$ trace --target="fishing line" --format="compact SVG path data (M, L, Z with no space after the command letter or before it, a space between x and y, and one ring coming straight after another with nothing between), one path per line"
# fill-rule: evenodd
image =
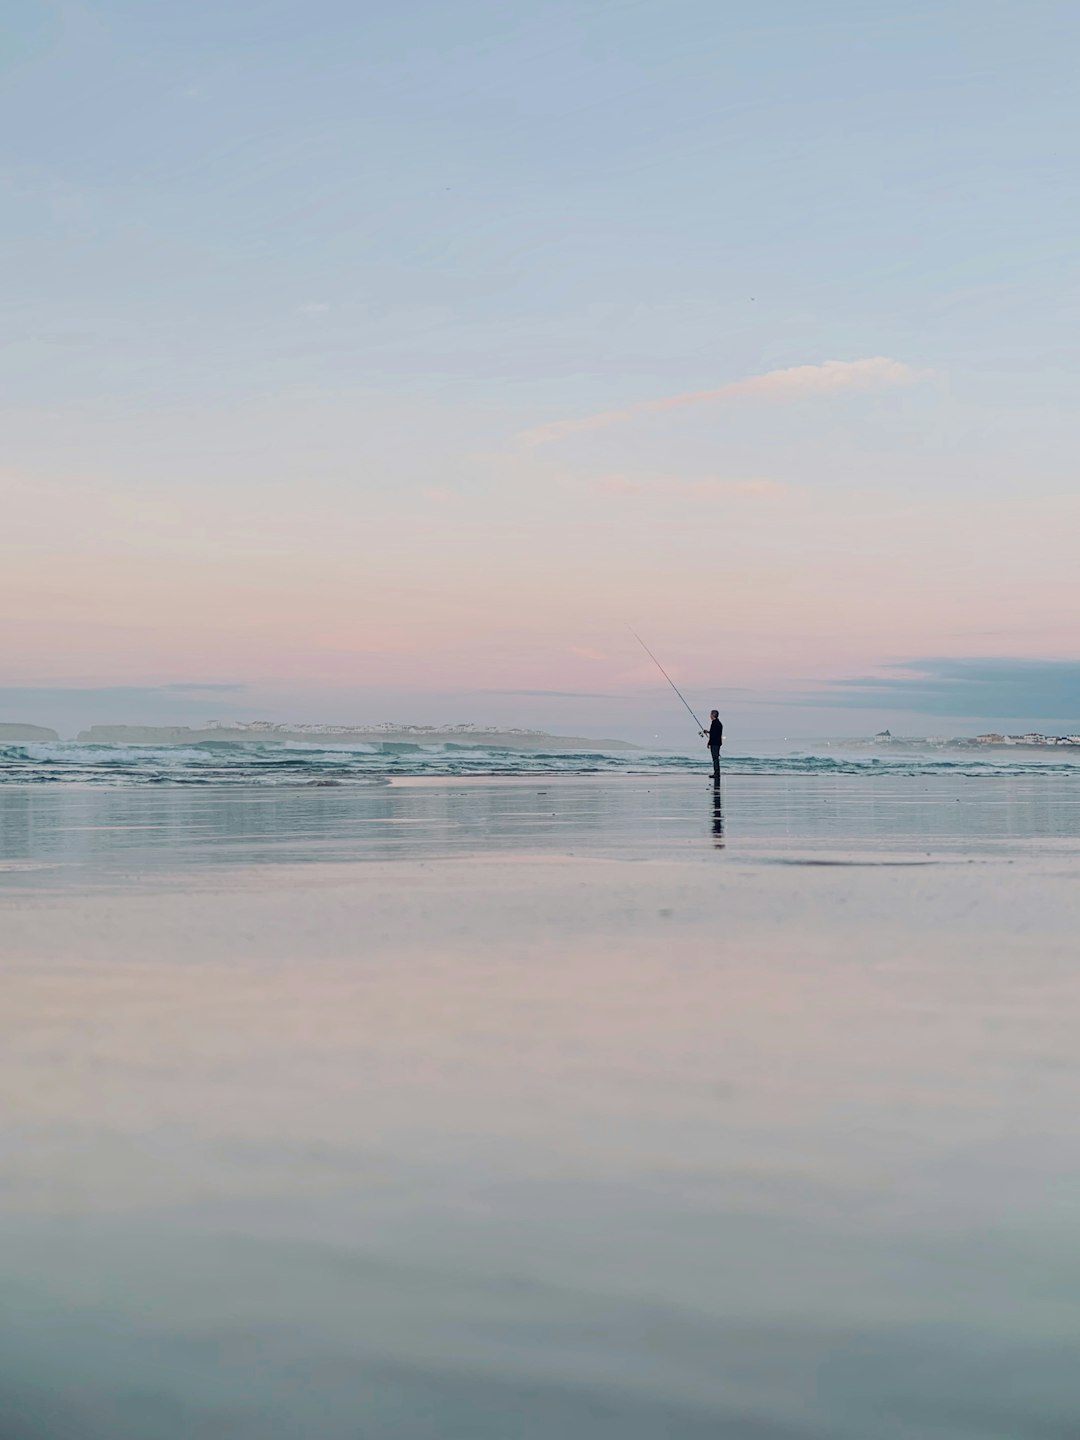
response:
M630 632L653 661L676 694L693 719L700 733L705 735L705 730L687 701L659 661L642 639L632 627L628 625Z

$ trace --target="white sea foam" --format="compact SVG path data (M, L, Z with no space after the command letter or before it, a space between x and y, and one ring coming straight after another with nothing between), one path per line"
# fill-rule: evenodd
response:
M274 786L334 782L344 784L413 777L622 774L641 775L702 771L709 766L705 753L585 750L573 751L515 750L445 743L388 742L325 746L317 743L200 743L189 746L152 746L82 743L37 743L0 746L0 784L49 784ZM1046 754L982 756L963 751L945 759L940 751L880 755L831 749L830 753L724 754L725 773L761 775L849 775L992 778L1056 774L1069 778L1080 777L1080 749Z

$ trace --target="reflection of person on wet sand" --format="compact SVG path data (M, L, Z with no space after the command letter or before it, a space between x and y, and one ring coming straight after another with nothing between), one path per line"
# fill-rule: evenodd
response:
M724 848L725 844L724 835L724 824L722 804L722 788L718 784L713 792L713 811L712 828L715 848Z
M723 726L719 719L717 710L713 709L710 713L710 724L706 738L708 747L712 758L714 783L719 784L720 780L719 753L723 743Z

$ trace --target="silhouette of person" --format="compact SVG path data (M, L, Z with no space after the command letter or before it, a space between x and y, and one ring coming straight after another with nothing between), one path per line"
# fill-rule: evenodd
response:
M717 710L713 709L710 713L710 724L706 739L713 763L713 775L714 783L718 784L720 780L719 753L723 743L723 726L719 719Z

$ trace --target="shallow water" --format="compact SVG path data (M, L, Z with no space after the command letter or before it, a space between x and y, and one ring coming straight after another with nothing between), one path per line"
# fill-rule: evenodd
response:
M487 853L702 860L957 859L1074 853L1080 843L1080 782L1047 773L973 778L960 775L727 775L717 790L701 775L408 780L344 788L22 786L5 790L0 801L0 888L30 884L99 884L208 871L216 875L238 866L414 859L434 860Z
M728 777L719 800L695 778L429 782L282 793L12 786L0 801L0 952L3 956L0 1379L5 1433L17 1440L240 1440L547 1436L853 1440L1044 1440L1080 1432L1080 1385L1072 1356L1080 1315L1075 1219L1080 1192L1077 816L1071 785L1049 777Z

